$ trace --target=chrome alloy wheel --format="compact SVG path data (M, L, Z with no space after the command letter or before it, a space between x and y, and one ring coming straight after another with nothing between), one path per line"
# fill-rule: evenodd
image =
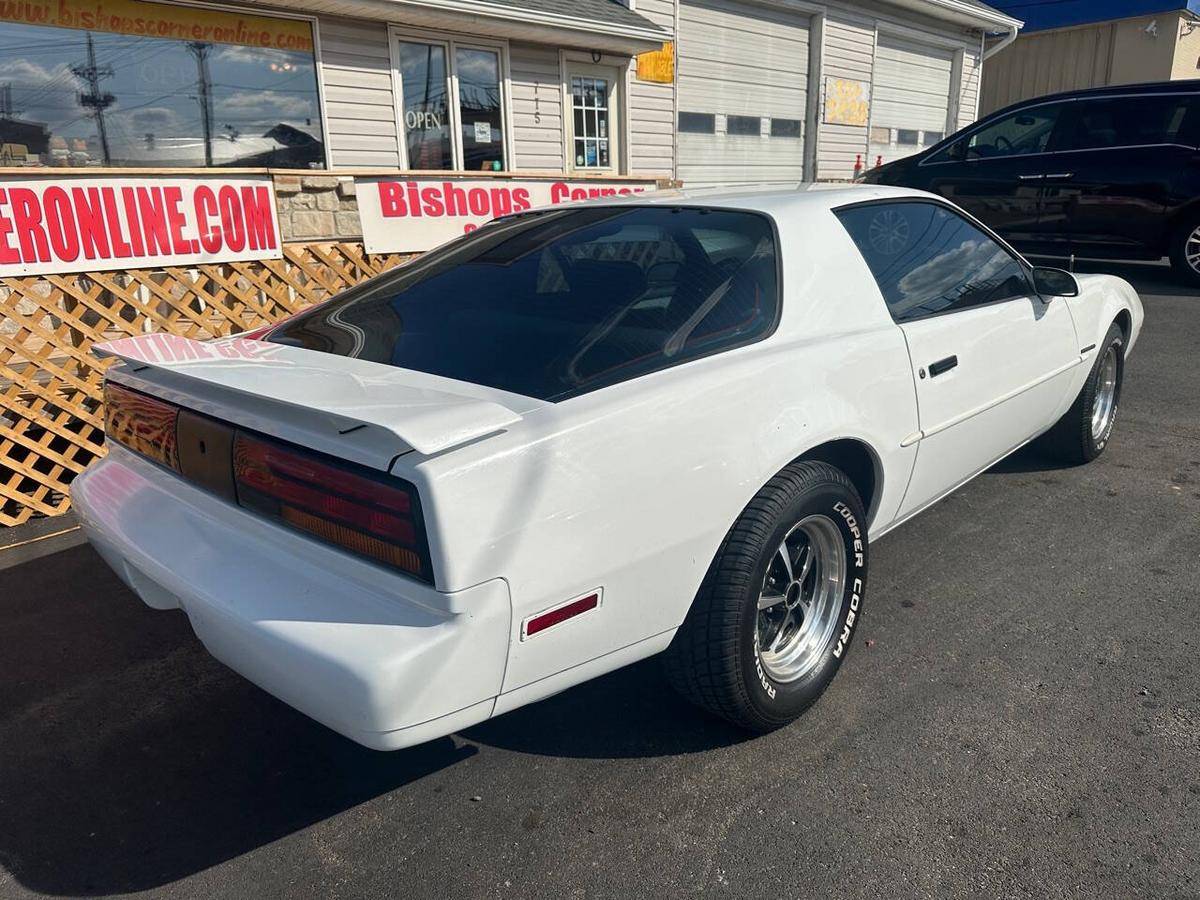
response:
M1197 226L1188 236L1184 244L1184 256L1189 267L1194 271L1200 274L1200 226Z
M801 678L817 665L836 630L847 577L846 551L838 525L828 515L809 515L791 528L769 561L758 603L757 626L758 652L763 669L778 682L789 682Z
M1116 404L1118 364L1116 346L1110 345L1107 349L1100 365L1094 398L1091 419L1091 432L1093 441L1098 442L1103 439L1112 422Z

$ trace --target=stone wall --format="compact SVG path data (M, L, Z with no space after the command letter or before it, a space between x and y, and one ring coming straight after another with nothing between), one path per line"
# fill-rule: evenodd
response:
M354 180L350 176L318 175L273 175L281 233L285 241L301 241L325 239L347 240L361 238L362 231L358 211Z

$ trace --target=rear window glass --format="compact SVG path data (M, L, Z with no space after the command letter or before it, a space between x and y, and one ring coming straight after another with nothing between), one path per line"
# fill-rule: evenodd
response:
M1190 132L1195 130L1193 120L1198 101L1194 95L1163 95L1153 96L1118 97L1080 101L1072 108L1070 127L1062 142L1062 149L1097 149L1172 143L1180 140L1186 123Z
M378 277L277 327L266 340L412 369L548 400L560 399L763 338L773 329L779 306L775 233L767 216L749 212L698 208L600 206L530 213L494 222L397 270Z

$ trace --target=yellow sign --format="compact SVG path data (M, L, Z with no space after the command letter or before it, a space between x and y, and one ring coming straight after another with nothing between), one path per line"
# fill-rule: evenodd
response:
M143 2L139 0L0 0L0 21L160 38L221 43L273 49L313 52L312 24L305 21L261 16L218 10Z
M637 55L637 79L644 81L671 84L674 80L674 43L669 41L663 43L660 50L646 52Z
M828 76L825 80L825 103L823 120L825 123L857 126L867 126L869 118L869 85L865 82Z

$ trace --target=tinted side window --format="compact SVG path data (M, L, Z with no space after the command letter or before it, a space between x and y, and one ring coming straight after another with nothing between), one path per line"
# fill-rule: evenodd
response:
M1064 104L1047 104L1020 111L1004 117L953 143L932 160L936 162L970 160L1033 154L1046 151Z
M763 215L733 210L658 206L596 206L534 212L499 220L285 322L264 339L434 374L549 400L560 399L763 338L773 329L779 305L776 241L771 221Z
M940 205L921 202L898 202L845 208L835 212L868 265L896 322L909 321L940 313L1028 295L1032 292L1023 266L1010 252L962 216Z
M1194 127L1196 123L1188 121L1197 105L1197 98L1185 95L1163 95L1099 99L1078 101L1070 113L1069 125L1060 149L1095 149L1177 143L1186 123Z

